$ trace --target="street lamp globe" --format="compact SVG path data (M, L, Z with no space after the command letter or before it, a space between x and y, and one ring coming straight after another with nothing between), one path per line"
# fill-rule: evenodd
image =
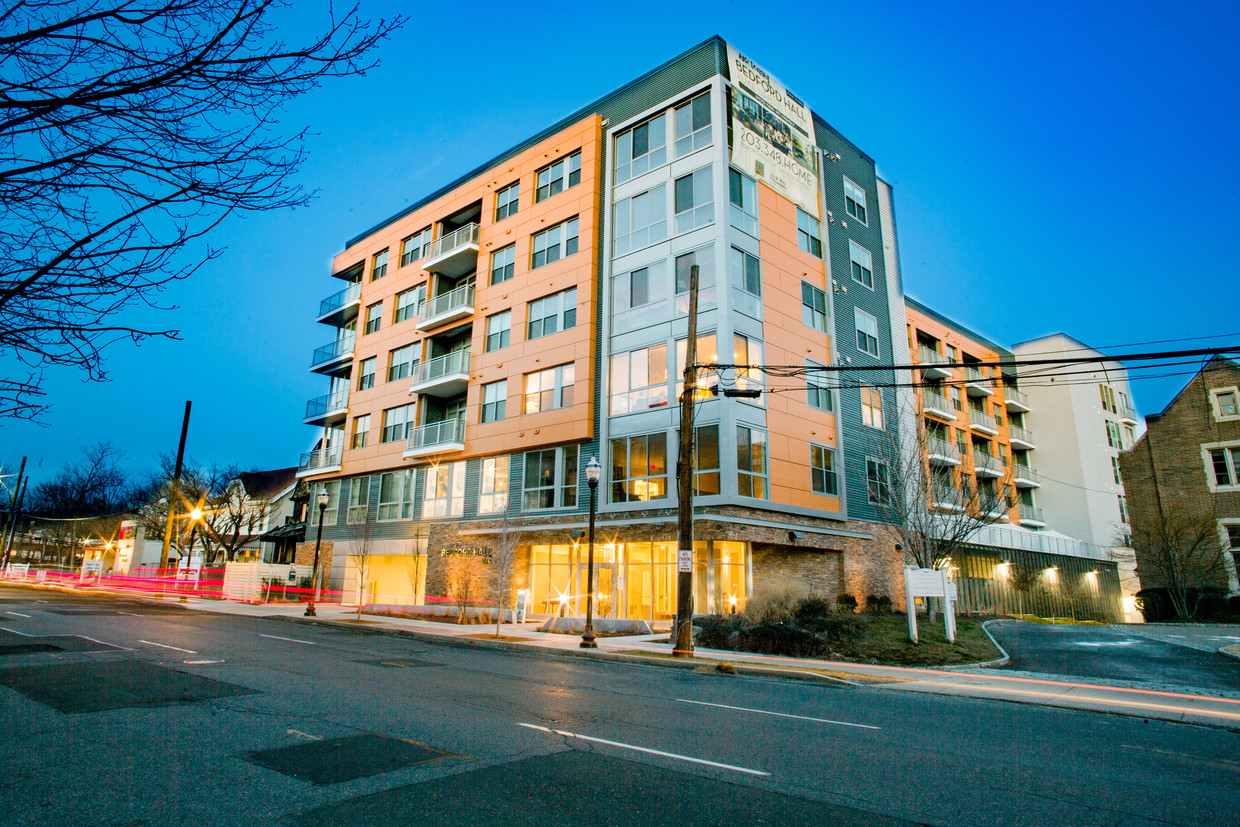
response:
M601 476L601 465L596 457L592 457L586 467L586 475L588 483L591 489L596 489Z
M324 510L327 506L329 502L329 494L325 489L320 491L317 497L317 502L320 509Z

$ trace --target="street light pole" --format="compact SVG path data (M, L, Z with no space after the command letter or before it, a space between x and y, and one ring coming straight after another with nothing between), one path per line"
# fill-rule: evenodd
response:
M601 466L596 457L592 457L586 468L586 476L590 491L590 504L588 537L589 547L588 555L587 606L585 629L579 647L584 648L597 648L592 621L594 578L595 520L596 508L596 494L601 472Z
M315 600L317 591L319 558L323 524L324 513L329 500L329 496L325 488L319 494L317 499L319 511L318 525L313 563L312 579L310 597L304 616L311 617L317 616L315 609Z

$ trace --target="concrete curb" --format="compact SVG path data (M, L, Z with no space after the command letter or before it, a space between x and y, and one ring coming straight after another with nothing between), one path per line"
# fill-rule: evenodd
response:
M999 622L993 619L982 623L982 628L991 642L1002 655L1002 657L997 659L985 662L974 664L967 668L996 667L1006 665L1011 661L1010 657L1002 645L998 642L990 631L988 627L991 623ZM966 668L967 667L950 667L950 669Z
M1218 653L1224 656L1238 660L1240 660L1240 644L1233 644L1235 645L1226 646L1218 649Z

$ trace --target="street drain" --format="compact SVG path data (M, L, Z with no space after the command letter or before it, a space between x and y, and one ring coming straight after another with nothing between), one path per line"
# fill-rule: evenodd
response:
M244 757L250 762L285 775L319 785L338 783L388 772L450 757L451 754L409 740L370 733L318 741L286 747L249 753Z
M0 669L0 684L15 690L35 701L65 713L79 713L167 704L255 694L255 690L139 661L110 661L104 662Z

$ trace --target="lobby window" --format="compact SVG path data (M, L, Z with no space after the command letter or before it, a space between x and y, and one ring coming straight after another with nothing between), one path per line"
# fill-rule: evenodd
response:
M801 281L802 318L805 325L822 332L827 332L827 319L826 310L827 306L826 295L824 291L807 282Z
M668 403L667 364L667 347L665 343L611 356L611 373L609 383L611 392L610 415L620 415L656 407L665 407Z
M401 245L400 267L405 266L424 257L432 240L432 227L427 227L422 230L402 240Z
M843 178L846 210L848 214L863 224L868 224L865 191L846 176Z
M538 171L536 175L536 184L535 203L540 202L559 193L565 189L573 186L579 183L581 178L581 153L579 149L566 157Z
M354 477L350 482L349 497L347 513L347 522L351 524L366 523L370 488L370 476Z
M865 425L880 430L884 428L883 398L880 388L860 387L861 399L862 421Z
M507 391L507 379L482 385L481 422L485 423L499 421L505 419Z
M1209 487L1213 491L1220 487L1231 487L1240 486L1240 445L1207 446L1206 450L1209 466L1213 479Z
M892 503L892 497L889 468L885 462L874 458L866 458L867 490L869 502L874 504L885 505Z
M481 468L478 507L479 514L494 514L506 511L508 498L509 456L484 458Z
M571 363L561 365L524 375L525 384L523 414L530 414L573 406L575 364Z
M680 255L675 258L675 278L676 310L677 314L688 315L688 297L692 266L696 264L699 270L698 277L698 299L699 311L715 306L717 298L715 286L716 282L715 272L714 245L709 245Z
M730 253L730 268L732 282L734 286L743 291L757 297L761 297L761 279L760 260L756 257L733 246Z
M667 235L666 185L660 185L650 190L620 201L614 207L615 227L614 254L618 256L637 250L666 239Z
M827 374L821 369L826 367L807 359L806 363L807 371L806 376L807 384L808 404L813 408L824 411L832 412L834 408L832 390L828 383Z
M367 444L369 428L370 428L370 414L363 414L355 417L353 421L353 428L351 436L351 449L357 449L364 448Z
M414 404L408 404L384 410L383 414L381 436L381 443L386 443L404 440L407 436L407 429L411 424L414 411Z
M379 522L407 519L411 517L413 489L412 480L412 468L396 471L386 472L380 475L378 513L377 518Z
M490 285L497 285L512 278L515 270L515 244L511 244L496 251L491 256Z
M426 296L426 283L397 294L394 317L394 323L398 323L407 319L416 317L420 312Z
M711 118L710 95L707 91L674 109L674 145L675 157L679 158L711 144Z
M834 496L838 496L838 481L835 469L834 451L825 446L810 442L811 488L814 493Z
M511 310L506 310L487 317L485 325L485 341L484 352L491 352L508 346L510 342Z
M323 519L324 525L335 525L338 518L338 512L340 483L337 479L324 483L320 483L313 486L313 495L310 501L310 525L318 525L319 511L317 504L317 498L320 491L326 491L328 495L327 505L323 512Z
M668 296L668 283L665 261L660 261L647 266L612 277L611 310L613 333L634 329L665 318L666 303Z
M817 219L797 207L798 244L800 249L822 259L821 229Z
M385 276L387 271L388 257L388 250L386 249L374 255L372 260L371 281L379 280Z
M415 360L416 345L409 345L392 350L390 353L387 377L388 382L396 381L409 377Z
M376 367L376 357L370 357L362 360L359 364L358 390L366 390L372 388L374 384Z
M667 498L668 490L667 439L666 433L610 439L611 466L611 503L640 502Z
M537 510L575 507L577 502L577 482L578 446L572 445L536 451L527 452L524 457L524 481L523 510Z
M849 242L852 278L857 282L871 289L874 289L872 255L868 250L851 240Z
M875 357L879 357L878 324L876 317L858 308L854 309L855 316L857 344L858 350Z
M729 168L729 184L730 222L732 226L756 238L758 237L758 212L757 185L753 179L733 168Z
M532 340L574 327L576 318L577 292L575 287L531 302L528 306L527 340Z
M667 163L666 138L666 115L659 115L622 133L616 140L616 165L615 183L621 183Z
M517 213L519 204L519 181L497 191L496 198L495 221L497 222Z
M674 193L675 233L683 233L706 225L714 221L712 167L708 166L674 180Z
M578 249L578 218L574 217L533 236L532 245L532 269L549 264L576 253Z
M369 305L366 309L363 335L373 333L379 330L380 326L382 311L382 301Z
M719 437L719 426L715 424L696 427L695 431L694 454L694 494L700 496L717 495L721 494L721 483Z
M423 518L461 517L464 512L466 465L465 461L432 465L427 468L422 513Z
M744 426L737 426L737 444L738 494L742 496L763 499L767 497L767 478L768 474L767 449L767 432L761 429Z

